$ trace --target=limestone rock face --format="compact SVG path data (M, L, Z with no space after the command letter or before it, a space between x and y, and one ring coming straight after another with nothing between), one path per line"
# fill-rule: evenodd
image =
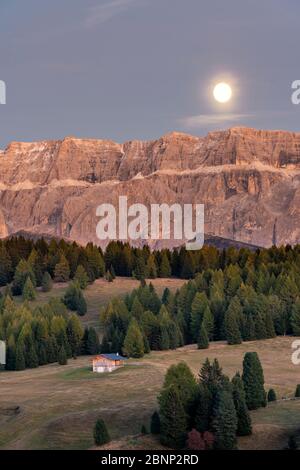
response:
M117 205L119 195L128 196L128 203L142 203L148 206L152 203L203 203L205 207L205 232L211 234L263 246L300 242L300 134L280 131L263 131L245 128L233 128L228 130L209 133L206 137L196 137L181 133L171 133L157 140L148 142L132 141L120 144L107 140L80 139L68 137L61 141L46 141L34 143L12 142L0 155L0 238L21 231L65 237L83 243L90 241L104 245L96 236L96 226L99 220L95 209L102 203L111 203ZM168 246L176 244L170 241Z

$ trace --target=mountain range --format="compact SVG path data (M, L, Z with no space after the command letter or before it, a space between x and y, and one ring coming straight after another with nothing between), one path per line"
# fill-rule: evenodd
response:
M174 132L152 141L130 141L120 144L109 140L83 139L68 137L62 140L45 141L29 143L11 142L4 151L0 151L0 237L6 237L19 232L35 235L42 234L74 240L83 244L89 241L102 245L96 236L96 225L99 219L96 215L96 207L102 203L111 203L117 206L119 195L128 195L128 204L142 203L148 206L152 203L200 203L205 205L205 234L265 247L275 245L300 243L300 134L284 131L268 131L237 127L227 130L212 132L203 137ZM176 243L170 239L169 246Z

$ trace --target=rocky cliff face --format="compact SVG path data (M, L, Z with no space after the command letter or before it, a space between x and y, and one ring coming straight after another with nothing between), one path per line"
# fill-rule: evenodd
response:
M153 142L131 141L121 145L107 140L87 140L68 137L61 141L46 141L35 143L11 143L5 151L0 153L0 238L22 230L34 233L42 233L74 239L81 243L92 241L101 245L96 236L96 208L101 202L117 204L119 195L128 195L128 203L201 203L205 204L205 231L215 235L264 246L275 244L300 243L300 133L265 131L243 128L233 128L226 131L214 132L202 138L179 133L171 133Z

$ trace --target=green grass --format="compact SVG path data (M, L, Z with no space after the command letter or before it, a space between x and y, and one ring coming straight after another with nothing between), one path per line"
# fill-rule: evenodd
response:
M103 279L96 280L93 284L89 285L84 292L87 304L87 314L81 318L82 322L85 326L92 326L98 330L100 329L99 320L100 308L106 306L111 299L117 297L124 297L126 294L139 286L139 281L131 278L117 278L113 283L109 283ZM66 292L67 284L63 284L54 284L53 289L49 292L45 293L38 289L36 300L29 302L30 306L34 307L43 304L48 303L52 296L62 298ZM181 279L156 279L151 280L159 295L161 295L165 287L169 287L170 290L174 292L178 288L182 286L185 281ZM17 303L21 303L23 301L21 296L13 298Z
M0 374L0 447L4 449L86 449L93 446L92 430L96 419L101 416L106 422L115 444L125 449L131 439L137 439L136 447L140 448L142 440L138 437L142 424L149 426L150 416L157 407L157 396L162 385L166 371L170 365L185 360L196 376L206 357L218 359L226 374L232 377L237 370L242 370L243 357L246 351L258 351L264 370L266 390L274 388L279 398L283 396L292 396L299 381L299 368L291 363L291 345L294 338L283 337L270 340L249 342L238 346L229 346L221 342L211 343L209 350L199 350L190 346L173 351L153 352L142 359L128 361L127 365L112 373L102 374L93 374L90 369L91 357L81 357L76 360L70 360L65 367L54 364L35 369L18 372L4 372ZM254 436L239 439L239 448L281 448L286 445L289 434L300 427L300 401L289 401L272 404L266 408L252 412L254 427ZM20 413L14 416L7 416L2 410L8 409L20 405ZM157 448L155 443L149 441L146 448Z

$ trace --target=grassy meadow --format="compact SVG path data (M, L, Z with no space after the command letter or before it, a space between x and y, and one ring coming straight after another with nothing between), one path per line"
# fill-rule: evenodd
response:
M196 374L206 357L218 358L226 373L232 376L237 370L241 370L243 357L246 351L257 351L261 359L265 374L266 388L274 387L279 398L291 397L299 380L299 368L291 363L291 345L293 338L281 337L276 339L250 342L237 346L229 346L222 342L212 343L209 350L198 350L192 345L174 351L154 352L139 360L129 360L126 366L110 374L93 374L91 370L91 357L81 357L76 360L69 360L68 366L48 365L36 369L17 372L0 372L0 448L7 449L87 449L93 447L92 430L96 418L102 416L106 421L113 439L108 448L137 448L158 449L161 445L150 436L139 436L142 424L148 424L150 416L156 407L156 397L162 384L166 370L172 364L185 360ZM300 418L300 401L290 400L271 404L267 408L252 412L254 427L254 435L239 440L239 448L280 449L286 445L289 433L299 428Z

